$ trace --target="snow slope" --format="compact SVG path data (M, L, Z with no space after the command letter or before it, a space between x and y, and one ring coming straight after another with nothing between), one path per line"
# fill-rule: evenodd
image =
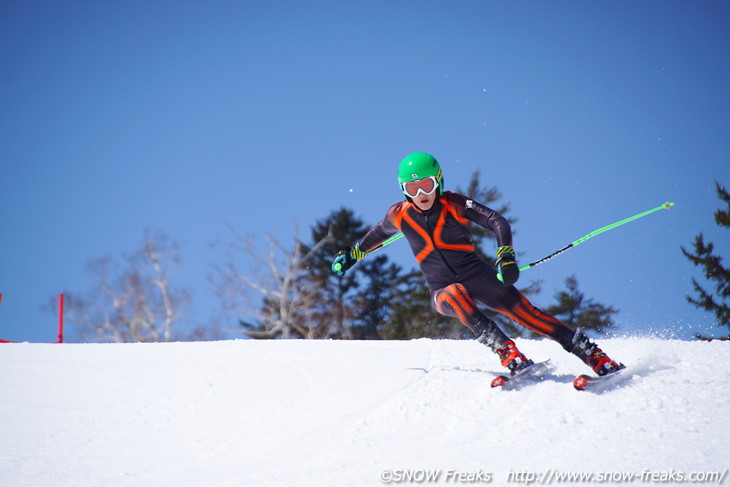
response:
M601 394L574 391L571 380L588 369L553 342L522 340L517 344L532 359L552 358L554 367L545 380L514 391L490 390L489 381L501 368L495 357L477 342L420 340L401 342L298 341L240 341L158 344L0 344L0 486L316 486L383 485L382 480L404 483L459 484L557 483L561 475L582 473L620 485L619 475L636 475L632 483L644 485L691 475L709 484L708 473L718 472L726 486L730 461L730 343L623 339L600 340L602 348L631 367L625 378ZM585 479L571 481L572 486L590 483ZM432 482L423 481L427 475L439 476Z

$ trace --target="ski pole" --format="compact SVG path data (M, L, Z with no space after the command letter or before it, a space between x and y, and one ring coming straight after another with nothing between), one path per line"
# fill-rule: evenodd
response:
M403 237L403 233L398 233L388 239L379 246L372 250L364 254L366 256L379 249L386 246L402 237Z
M379 246L369 252L365 253L365 256L370 255L370 254L395 241L404 236L402 233L397 233L388 239ZM342 269L342 264L339 262L333 265L333 270L338 271Z
M599 234L662 209L668 209L676 204L672 202L667 202L657 207L595 230L547 256L541 259L520 267L519 270L522 271L529 269L545 262ZM367 256L404 236L402 233L397 233L384 242L378 247L366 253ZM502 282L502 274L498 272L497 277Z
M599 234L607 231L662 209L670 209L675 203L667 202L657 207L646 211L625 219L603 227L592 232L578 239L564 247L543 258L536 261L520 267L519 270L523 271L543 263L549 260ZM501 273L498 272L497 277L501 282L502 280Z

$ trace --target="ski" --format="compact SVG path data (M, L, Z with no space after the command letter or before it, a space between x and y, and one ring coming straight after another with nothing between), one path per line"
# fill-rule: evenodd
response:
M544 361L535 363L522 369L514 375L511 376L507 375L500 375L494 378L491 383L492 388L500 387L505 388L510 388L522 382L526 379L533 377L546 369L550 361L550 359Z
M574 379L573 384L575 389L581 391L597 389L615 381L618 377L622 376L624 371L626 371L626 367L621 363L621 368L614 372L603 376L593 376L584 374L578 376Z

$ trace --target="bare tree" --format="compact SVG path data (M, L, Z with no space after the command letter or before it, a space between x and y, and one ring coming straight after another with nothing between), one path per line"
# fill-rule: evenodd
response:
M252 235L241 236L229 225L233 241L226 245L232 252L224 265L214 265L210 280L217 292L226 313L247 318L238 320L245 334L254 338L322 338L327 336L327 329L315 318L320 298L318 290L309 283L304 276L310 258L323 245L331 240L331 236L326 236L309 250L302 244L297 231L292 249L285 248L273 237L266 235L267 249L261 251ZM247 272L241 271L237 260L242 256L247 260L250 268Z
M190 295L188 291L172 288L170 279L174 266L179 263L179 245L162 232L146 229L140 249L130 256L126 256L121 263L111 257L104 257L93 261L89 264L88 271L95 283L94 288L85 295L66 292L66 320L79 326L83 337L92 336L95 340L121 342L149 342L172 341L173 329L189 299Z

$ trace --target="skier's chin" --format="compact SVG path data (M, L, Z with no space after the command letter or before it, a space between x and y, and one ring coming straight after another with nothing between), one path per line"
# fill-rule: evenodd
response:
M435 201L435 198L431 198L425 197L417 200L416 199L416 204L418 208L422 211L427 211L431 209L432 208Z

